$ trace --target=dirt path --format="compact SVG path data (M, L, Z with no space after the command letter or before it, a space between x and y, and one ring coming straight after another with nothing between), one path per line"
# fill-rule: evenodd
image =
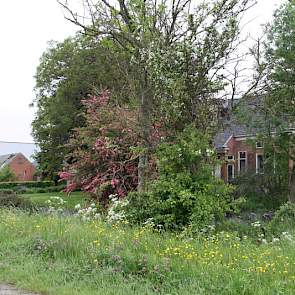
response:
M14 286L6 284L0 284L0 295L38 295L29 292L23 291L21 291L15 288Z

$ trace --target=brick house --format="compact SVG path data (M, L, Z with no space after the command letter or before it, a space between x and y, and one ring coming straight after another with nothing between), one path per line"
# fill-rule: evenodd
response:
M226 182L231 182L238 174L243 173L247 171L252 171L258 173L262 173L263 169L264 151L262 143L255 141L255 136L248 135L245 129L240 126L230 126L233 127L223 132L218 134L215 139L214 143L219 157L222 163L219 167L216 167L215 174ZM249 143L250 138L254 143L253 145Z
M21 153L16 153L14 154L9 154L0 156L0 169L4 168L5 166L9 166L12 172L16 175L16 179L19 181L33 181L36 169L34 165Z
M247 126L240 124L233 114L231 114L231 107L226 107L222 124L223 127L221 131L215 136L214 143L218 156L222 164L215 169L215 175L221 178L227 183L231 182L236 176L247 171L259 173L263 173L264 152L263 143L256 140L256 134L263 130L254 129L250 130ZM246 102L246 108L254 108L255 111L258 103L259 104L261 100L256 98L250 102ZM236 107L241 103L238 99L234 103ZM257 118L253 118L253 120L259 118L259 114L256 113Z

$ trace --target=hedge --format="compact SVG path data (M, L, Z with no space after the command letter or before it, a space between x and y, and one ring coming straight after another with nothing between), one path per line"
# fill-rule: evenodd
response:
M12 189L29 188L43 188L52 187L56 184L52 181L30 181L28 182L0 182L0 189Z

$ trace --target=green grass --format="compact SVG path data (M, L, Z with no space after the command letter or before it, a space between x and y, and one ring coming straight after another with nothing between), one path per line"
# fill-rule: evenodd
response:
M233 233L221 233L210 238L190 239L167 233L156 233L147 228L139 228L126 225L109 225L103 222L82 223L77 217L63 217L37 214L31 215L18 211L0 210L0 281L13 283L22 288L44 294L66 295L119 294L191 294L218 294L222 295L235 294L255 295L270 294L295 294L295 251L293 242L282 241L272 244L258 245L248 240L240 241Z
M23 197L27 198L31 201L36 205L41 207L46 205L47 207L46 202L50 197L54 196L58 196L62 198L66 201L65 207L69 209L73 209L76 205L80 203L81 205L85 203L85 200L87 200L87 195L82 192L74 192L69 195L65 193L61 192L55 192L51 193L40 193L26 194L22 194Z

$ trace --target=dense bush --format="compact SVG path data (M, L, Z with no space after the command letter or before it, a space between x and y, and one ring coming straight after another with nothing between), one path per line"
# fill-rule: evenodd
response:
M288 203L283 204L276 212L274 216L269 225L269 228L271 232L276 234L279 233L294 229L295 223L295 204L287 202Z
M27 199L16 194L16 193L9 191L11 192L1 192L0 190L0 207L11 207L15 208L32 210L34 207L32 203Z
M126 207L126 216L131 222L142 223L150 222L168 229L181 229L189 225L196 230L203 228L211 224L218 218L223 218L226 211L229 211L232 204L231 194L232 190L231 186L226 185L221 181L215 178L212 174L214 161L216 163L214 152L210 147L208 137L199 133L193 128L187 128L181 135L177 137L173 143L161 145L157 153L158 159L157 165L159 174L159 178L151 183L148 192L143 194L137 193L130 193L128 196L129 203Z
M65 187L65 184L61 184L56 186L55 187L54 182L48 181L38 181L34 182L8 182L0 183L0 192L3 192L12 191L16 193L31 193L29 194L36 193L43 193L58 192L62 191Z
M24 182L18 181L16 182L1 182L0 185L0 189L14 189L18 187L35 188L43 188L55 186L53 181L32 181Z
M254 170L251 170L236 177L233 182L236 188L235 194L238 196L244 196L247 200L243 207L246 211L269 210L278 209L283 203L287 201L288 175L288 159L282 155L275 153L269 145L265 141L264 148L264 152L265 156L263 173L258 173Z
M7 194L11 194L15 193L15 191L11 189L0 189L0 194L3 193Z

